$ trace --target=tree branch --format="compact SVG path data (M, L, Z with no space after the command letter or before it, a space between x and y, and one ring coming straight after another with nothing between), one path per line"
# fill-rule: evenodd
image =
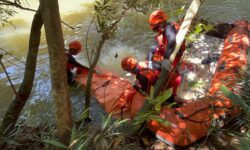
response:
M95 17L93 17L89 25L87 30L86 41L85 48L86 46L87 59L88 59L89 67L91 64L91 60L92 60L90 56L89 57L88 43L88 39L90 28L94 21ZM92 56L92 55L91 54L91 56Z
M21 5L19 4L21 4L20 1L16 1L16 0L13 2L5 0L0 0L0 5L4 5L11 6L24 10L35 12L37 11L35 10L30 8L24 7ZM61 20L61 24L62 23L73 30L77 29L76 28L68 24Z
M24 10L36 12L36 10L30 8L24 7L21 5L20 6L20 2L15 1L13 2L5 0L0 0L1 4L0 2L0 5L4 5L13 6L17 8L23 9Z

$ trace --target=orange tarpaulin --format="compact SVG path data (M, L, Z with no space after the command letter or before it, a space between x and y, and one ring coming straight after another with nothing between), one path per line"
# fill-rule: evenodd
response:
M129 118L133 117L143 103L144 99L144 96L134 89L130 82L114 74L103 69L97 68L96 67L96 72L99 72L94 74L92 81L92 85L91 89L94 95L97 100L103 107L107 113L111 113L112 111L113 116L118 118L120 117L125 118ZM87 79L87 75L86 74L82 74L77 77L77 81L82 83L83 86L86 86ZM131 107L133 108L131 111Z
M170 144L180 146L186 146L194 142L208 134L208 130L211 125L212 120L218 118L237 114L239 111L232 103L229 99L226 98L218 91L221 84L232 90L236 85L238 79L243 79L244 75L241 70L247 67L247 50L249 46L249 34L250 24L245 21L237 21L234 28L229 32L224 42L224 48L221 55L213 78L207 96L196 101L194 101L178 108L173 108L163 107L160 114L161 118L168 120L171 124L170 126L165 126L156 121L152 120L148 123L148 128L157 134L155 135L164 141ZM102 105L106 112L110 113L112 112L115 117L133 118L140 109L144 103L145 97L133 88L131 84L126 80L110 72L98 68L93 77L91 89L98 102ZM77 81L86 86L87 75L85 70L85 74L82 74L77 77Z

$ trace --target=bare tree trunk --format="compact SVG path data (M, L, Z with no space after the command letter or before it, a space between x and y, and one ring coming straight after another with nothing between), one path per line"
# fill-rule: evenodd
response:
M26 102L30 95L32 88L34 80L35 72L36 68L37 58L40 41L41 30L43 23L40 12L40 7L34 16L33 20L30 33L29 46L26 63L25 71L23 80L19 88L18 92L18 96L15 97L12 101L5 115L0 128L0 135L5 135L14 128L14 126L19 116L19 115L23 108L26 103Z
M120 16L106 29L107 30L103 32L101 38L98 42L97 46L95 50L96 53L95 54L94 59L91 65L90 66L90 70L88 76L86 88L85 93L85 110L89 109L90 105L91 99L91 87L93 75L94 71L100 56L101 50L106 40L110 38L109 32L113 30L118 24L122 18L123 18L125 14L128 9L123 9ZM89 115L89 110L88 111L88 117Z
M71 108L71 104L69 98L66 70L66 58L64 48L64 43L62 29L60 21L60 15L59 11L58 0L40 0L42 18L44 22L45 31L49 54L50 68L52 87L52 92L54 101L54 105L56 112L56 119L57 131L56 133L58 137L60 142L66 144L67 146L70 139L72 124Z
M98 61L100 56L101 50L107 38L104 33L103 33L100 40L99 41L97 47L96 46L96 51L94 59L92 64L91 64L88 76L86 88L85 93L85 110L89 109L91 100L91 86L93 75L95 68L96 65ZM89 112L88 110L88 114L89 116Z

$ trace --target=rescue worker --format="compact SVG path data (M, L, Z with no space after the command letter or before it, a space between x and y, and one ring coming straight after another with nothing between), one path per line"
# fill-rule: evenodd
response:
M145 93L149 94L150 92L150 88L152 85L153 87L156 82L156 80L157 80L162 67L160 63L155 62L151 65L153 66L152 69L148 67L148 61L144 61L138 62L135 58L131 57L126 57L122 59L121 64L123 70L127 71L135 75L136 75L137 82L133 85L133 87L143 94ZM165 102L171 102L169 103L175 102L181 104L192 102L188 100L184 100L174 94ZM169 82L168 87L169 88L173 87L173 93L177 91L176 86L174 86L175 83L181 81L175 81L175 80ZM175 79L178 80L179 80L179 78Z
M183 53L185 50L185 43L184 41L182 45L172 64L170 63L169 59L175 48L176 44L176 35L179 29L179 25L177 23L173 22L167 22L168 17L166 13L162 10L157 10L153 12L152 12L149 18L149 21L150 27L153 31L158 33L155 37L156 43L150 49L147 57L149 68L152 68L152 64L156 62L161 62L165 69L166 68L170 73L170 80L167 86L169 88L173 87L173 97L177 97L177 89L180 84L182 79L180 73L179 75L178 70L174 69L177 65L182 57ZM176 70L177 71L172 71L172 70Z
M138 82L138 83L133 86L137 89L141 89L144 92L149 93L150 91L150 87L154 84L156 80L160 70L158 69L161 69L161 65L159 64L154 63L152 69L148 68L148 63L149 62L145 61L138 62L135 58L131 57L126 57L122 59L121 64L121 65L124 70L129 72L135 75Z
M84 66L77 62L73 56L77 55L78 54L82 51L82 46L81 42L77 40L74 40L70 42L68 47L70 48L67 51L66 49L67 65L67 78L68 84L70 84L74 83L74 76L73 72L72 72L75 67L77 69L77 73L80 73L81 69L88 69L88 68Z
M151 67L152 61L156 61L157 62L162 61L165 59L169 59L175 48L176 44L176 35L179 29L180 28L178 24L174 22L167 22L168 17L166 13L162 10L157 10L153 12L152 12L149 18L149 21L150 27L153 31L159 33L157 34L159 35L155 36L156 44L155 44L151 47L147 57L147 59L149 62L149 67ZM185 50L185 42L183 42L183 43L178 54L177 54L172 66L175 67L180 60Z

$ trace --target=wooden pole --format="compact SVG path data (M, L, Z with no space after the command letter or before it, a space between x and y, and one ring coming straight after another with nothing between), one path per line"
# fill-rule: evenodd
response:
M201 0L193 0L191 4L186 13L183 23L182 23L179 31L176 36L176 46L174 51L171 55L170 57L170 61L173 62L183 42L188 31L190 26L191 26L192 21L197 13L201 3Z

